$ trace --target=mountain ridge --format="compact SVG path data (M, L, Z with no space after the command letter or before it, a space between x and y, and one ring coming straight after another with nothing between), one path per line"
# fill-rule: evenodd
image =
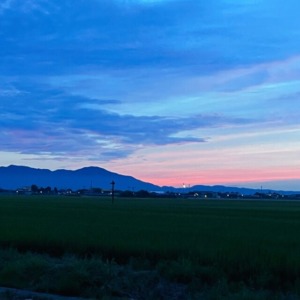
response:
M123 190L136 188L139 189L154 190L158 188L158 186L137 179L131 176L118 174L99 167L86 167L75 170L70 170L62 169L54 170L34 168L23 166L10 165L6 167L0 167L0 188L5 189L15 189L26 186L30 186L34 184L38 186L47 186L56 187L60 189L67 189L65 188L77 189L95 187L100 187L106 189L110 189L112 180L116 181L116 188Z

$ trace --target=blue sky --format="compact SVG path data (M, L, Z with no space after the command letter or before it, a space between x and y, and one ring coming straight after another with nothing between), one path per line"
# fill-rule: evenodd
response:
M98 166L160 185L226 184L244 186L290 189L300 189L300 20L298 16L300 5L299 0L214 0L208 1L180 0L64 0L0 0L0 126L1 134L0 165L18 164L41 168L57 169L61 168L74 169L91 165Z

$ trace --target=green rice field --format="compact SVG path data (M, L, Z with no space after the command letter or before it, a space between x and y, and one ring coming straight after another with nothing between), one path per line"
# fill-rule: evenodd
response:
M17 249L22 252L46 253L53 257L59 257L71 253L80 257L99 256L123 265L133 260L146 261L170 281L193 285L202 280L211 285L224 279L232 285L241 283L250 289L278 291L300 296L300 202L295 201L204 200L174 199L134 199L116 198L114 205L109 198L47 196L2 196L0 200L0 246L4 249Z

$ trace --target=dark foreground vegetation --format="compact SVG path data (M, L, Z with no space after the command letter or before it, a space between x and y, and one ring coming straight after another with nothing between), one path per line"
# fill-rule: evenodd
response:
M264 201L156 199L117 199L112 206L110 198L91 198L20 196L18 197L0 197L0 286L26 289L49 293L98 299L300 299L300 201Z

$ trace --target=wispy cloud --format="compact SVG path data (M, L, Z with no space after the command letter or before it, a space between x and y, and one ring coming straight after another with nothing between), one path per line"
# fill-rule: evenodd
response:
M10 9L14 1L15 0L3 0L0 4L0 14L1 14L6 10Z
M99 101L95 101L97 107L93 106L91 100L80 97L70 97L59 91L37 90L33 93L18 95L9 95L0 105L0 109L6 112L1 115L0 128L2 132L2 149L8 151L21 151L22 153L64 155L68 153L75 154L90 151L89 157L94 160L106 157L123 157L132 153L141 147L148 145L161 145L204 142L205 138L192 135L188 132L200 128L225 126L229 124L244 124L252 121L240 118L230 118L220 115L197 115L186 117L139 116L129 115L121 115L102 109ZM105 100L103 106L111 100ZM85 102L91 105L81 105ZM34 102L29 101L34 98Z
M53 1L45 0L3 0L0 4L0 13L2 13L6 11L7 10L12 10L16 12L25 13L25 14L30 13L39 12L37 13L49 14L51 8L51 12L52 11L58 7Z

